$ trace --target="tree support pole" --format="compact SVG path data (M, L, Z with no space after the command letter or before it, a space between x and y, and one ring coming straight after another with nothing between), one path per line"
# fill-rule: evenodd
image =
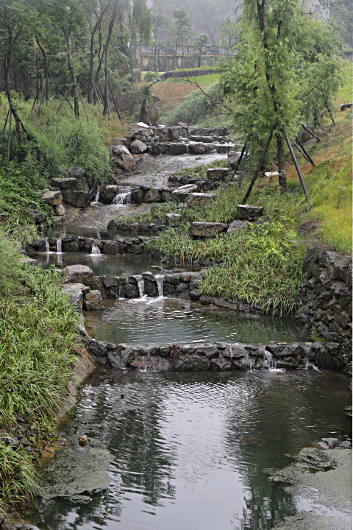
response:
M308 153L305 149L303 145L300 141L298 137L295 137L295 139L299 147L300 147L308 161L315 167L316 167L315 163L314 162Z
M73 84L72 84L69 89L66 93L65 95L64 93L64 97L61 102L56 112L58 112L60 109L62 105L66 98L67 101L67 97L71 90L73 86ZM71 104L70 105L71 109L74 110Z
M262 154L260 160L253 177L249 187L243 199L242 204L246 204L246 202L249 196L254 185L261 168L266 154L267 152L273 136L273 129L270 134Z
M247 146L251 136L251 133L250 133L247 138L245 142L239 158L236 164L236 169L237 171L244 155L245 151L247 150Z
M99 106L101 107L101 105L98 94L97 88L95 83L92 77L91 79L92 83L95 93Z
M67 98L65 94L58 83L57 82L53 76L48 69L48 72L50 76L53 80L57 86L68 103L72 110L74 110L70 102Z
M321 139L317 136L309 129L303 124L301 125L302 127L303 128L319 141L321 142Z
M110 91L113 101L114 105L120 121L121 123L121 117L115 100L112 90L111 85L109 80L108 78L108 83Z
M11 134L11 128L12 114L10 111L9 122L9 132L8 139L7 156L7 165L9 165L10 156L10 152Z
M301 184L302 185L305 196L308 202L310 202L310 201L306 187L297 161L292 147L289 139L284 124L283 126L283 130L286 140L289 149L295 165Z
M10 107L9 110L8 110L4 126L3 130L7 129L6 128L7 123L10 113Z
M81 102L84 109L85 114L88 122L89 122L89 120L85 107L81 93L80 89L78 87L78 91Z

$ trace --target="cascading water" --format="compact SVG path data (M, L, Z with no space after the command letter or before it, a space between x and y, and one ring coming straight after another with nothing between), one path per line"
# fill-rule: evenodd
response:
M57 249L57 254L62 254L62 239L57 239L56 245Z
M156 283L157 283L158 295L159 297L163 297L163 287L164 275L155 275Z
M138 287L139 294L140 298L143 298L144 294L144 281L142 277L142 275L135 275L134 278L136 279Z
M96 243L93 243L91 252L91 256L96 256L101 254L101 252L99 248Z
M268 366L268 367L270 370L275 368L275 364L274 363L272 354L269 351L265 350L264 353L264 357L267 362Z
M100 186L97 186L97 189L96 194L94 199L95 200L91 202L91 205L97 204L99 201L100 192L101 188Z
M309 361L308 357L308 353L306 353L306 358L305 369L311 369L315 371L320 371L318 367L311 363Z
M45 252L48 254L50 251L48 238L46 238L45 241Z
M116 195L112 202L113 204L120 205L126 205L131 203L131 188L127 187L119 187Z

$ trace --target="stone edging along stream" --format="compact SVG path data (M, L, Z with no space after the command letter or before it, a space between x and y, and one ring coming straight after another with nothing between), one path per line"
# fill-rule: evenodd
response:
M280 369L329 368L342 369L344 362L340 357L341 344L331 342L325 343L314 342L294 343L247 344L238 343L190 344L169 345L147 344L117 344L86 338L86 347L99 365L108 366L118 370L133 369L156 371L200 371L261 370L275 368Z

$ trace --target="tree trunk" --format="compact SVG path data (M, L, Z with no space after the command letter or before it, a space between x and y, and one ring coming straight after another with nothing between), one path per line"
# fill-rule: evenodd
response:
M67 55L68 59L68 68L70 72L73 84L74 94L74 109L75 117L79 117L78 95L77 85L77 81L72 64L71 57L71 50L70 35L66 33L65 29L63 28L63 33L64 33L67 44L68 51Z
M35 38L39 48L43 56L44 62L44 68L46 87L46 104L48 104L49 98L49 85L48 68L47 57L46 53L44 49L39 42L37 35L36 34Z
M115 1L113 6L113 10L111 18L109 25L109 28L104 52L105 56L105 80L104 99L104 103L103 116L107 116L105 115L108 114L108 120L110 120L109 96L109 89L108 66L108 50L111 37L117 14L117 1Z

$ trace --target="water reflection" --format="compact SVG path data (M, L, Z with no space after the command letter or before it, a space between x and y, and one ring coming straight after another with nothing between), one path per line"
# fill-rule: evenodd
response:
M278 467L289 463L285 453L294 453L309 441L316 440L334 430L340 438L350 426L349 418L344 415L343 407L349 403L348 380L345 376L328 372L264 373L203 373L189 374L117 373L100 371L83 387L81 401L73 418L63 427L74 451L80 451L77 441L80 435L86 434L92 439L91 446L106 448L114 456L109 471L112 481L108 490L98 494L88 494L88 504L79 504L68 499L58 498L37 504L28 517L42 529L61 530L123 529L128 530L162 530L268 529L294 509L292 499L280 488L271 486L262 472L263 467ZM66 483L61 460L72 450L63 450L51 461L58 466L46 474L46 467L42 469L43 485L54 484L60 494L60 482Z
M107 301L105 310L85 313L87 331L99 340L104 340L116 343L148 343L167 344L213 342L252 342L267 343L273 340L293 342L306 340L306 336L303 330L293 318L273 318L265 316L255 320L237 312L202 306L200 312L199 306L177 299L160 298L156 299L145 298L128 301Z

